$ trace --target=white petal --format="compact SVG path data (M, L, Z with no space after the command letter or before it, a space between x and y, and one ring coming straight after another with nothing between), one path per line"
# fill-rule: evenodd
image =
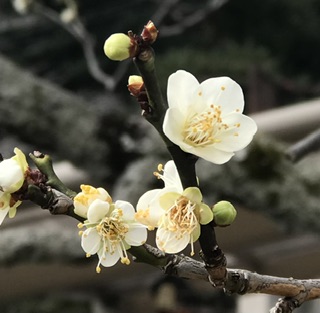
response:
M139 227L130 227L128 232L126 233L125 238L126 243L132 246L139 246L145 243L147 239L147 230L145 227L141 226Z
M106 250L104 254L101 248L98 253L99 259L102 265L106 267L110 267L117 263L117 262L120 258L120 254L118 249L116 249L111 253L110 253L107 251ZM112 249L109 244L108 249L110 252L110 248Z
M7 215L9 211L10 207L8 205L6 208L2 209L0 209L0 226Z
M93 254L97 253L100 248L102 244L101 238L95 228L89 228L84 232L82 236L81 245L84 251L89 254Z
M133 221L135 216L135 212L134 207L131 205L132 204L126 201L118 200L114 203L116 209L121 209L123 213L123 220L128 221Z
M88 207L84 205L79 201L74 200L74 211L76 215L77 213L77 215L82 217L86 219L87 217L87 215Z
M3 161L0 163L0 185L4 191L13 192L17 190L11 190L12 186L19 182L19 181L23 179L23 174L21 168L17 162L12 159L8 159Z
M183 135L183 131L186 118L183 113L179 109L175 108L169 108L166 112L164 119L163 126L163 130L165 134L169 139L169 140L178 145L181 141L182 143L184 138Z
M191 74L183 70L180 70L175 73L171 75L168 80L167 95L169 108L178 107L183 110L190 102L190 98L194 97L194 95L199 85L199 83L195 77Z
M148 191L142 195L138 201L137 206L136 220L145 225L153 227L157 227L158 226L158 222L160 218L164 212L161 207L158 201L159 195L160 193L161 195L161 189L156 189Z
M236 111L242 114L244 106L244 98L242 90L239 84L234 81L228 77L220 77L216 78L211 78L201 83L201 90L203 98L207 106L213 105L221 106L222 115L228 113Z
M196 155L210 162L217 164L221 164L225 163L231 159L231 158L234 154L233 152L229 152L223 151L216 149L214 145L198 148L195 148L191 147L189 151L189 153Z
M247 116L241 114L233 113L223 119L223 122L229 125L230 128L224 131L217 135L217 139L221 141L215 144L215 147L220 150L228 152L239 151L245 147L251 142L253 137L257 130L257 126L253 119ZM238 123L241 125L238 128L233 126Z
M165 184L165 187L175 187L180 191L182 192L183 190L182 184L180 178L175 164L173 160L170 160L165 164L164 169L163 179Z
M87 214L89 222L91 223L95 223L99 222L106 216L109 211L110 207L110 204L107 202L99 199L95 199L89 207Z
M158 228L156 235L156 243L159 249L167 253L177 253L183 250L190 242L190 235L186 232L183 237L179 236L179 238L178 238L176 233L172 232L169 231L163 228Z

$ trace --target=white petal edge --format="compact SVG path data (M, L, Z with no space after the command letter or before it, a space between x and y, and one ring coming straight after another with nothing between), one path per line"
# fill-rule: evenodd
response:
M100 235L98 233L95 228L89 228L82 234L81 243L81 245L84 251L89 254L93 254L97 253L101 246L101 244L102 244Z

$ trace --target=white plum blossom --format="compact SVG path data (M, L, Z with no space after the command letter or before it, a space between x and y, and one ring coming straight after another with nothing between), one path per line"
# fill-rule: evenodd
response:
M251 141L257 130L256 123L249 117L242 114L244 107L244 97L241 87L234 81L228 77L209 78L200 84L196 78L191 74L183 70L180 70L170 76L168 80L167 94L169 107L165 115L163 126L163 131L167 137L184 151L202 158L217 164L222 164L230 160L234 153L246 147Z
M86 227L87 229L78 233L82 236L81 245L88 257L94 254L98 255L99 261L96 270L98 274L101 270L100 265L107 267L111 267L120 259L123 264L130 264L126 250L133 246L139 246L145 243L147 238L147 231L146 227L135 220L135 211L133 207L129 202L119 200L114 203L111 202L111 198L108 200L102 200L98 198L89 204L87 212L87 219L84 223L80 223L77 227L81 228Z
M169 161L165 166L163 175L157 174L158 177L164 180L165 186L163 189L157 189L149 191L140 197L137 207L136 219L150 228L157 228L156 235L156 243L159 249L167 253L177 253L181 251L190 243L191 245L191 255L195 254L193 244L200 237L200 224L207 224L212 221L213 217L212 211L207 205L202 202L202 195L198 187L190 187L183 190L178 173L173 161Z
M89 185L85 185L83 183L80 187L82 191L75 196L74 201L74 212L79 216L84 217L82 218L87 218L87 212L90 205L94 200L98 199L110 202L111 204L112 200L111 197L108 192L104 189L100 187L99 188L95 188Z
M3 160L0 164L0 226L9 212L9 217L12 218L15 216L17 207L21 204L21 201L15 200L12 196L12 194L19 190L22 186L24 182L25 178L25 174L28 168L28 164L25 156L21 150L17 148L14 149L15 154L12 158Z

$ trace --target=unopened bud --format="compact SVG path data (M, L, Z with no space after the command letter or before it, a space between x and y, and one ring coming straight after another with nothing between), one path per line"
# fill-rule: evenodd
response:
M133 96L138 97L141 93L141 92L145 90L144 87L144 83L142 77L137 75L130 75L128 81L128 89Z
M141 37L142 37L144 41L151 43L151 44L155 42L158 36L158 29L157 29L152 21L149 21L144 27L143 32L142 30Z
M214 205L212 210L213 212L213 220L217 226L221 226L221 227L230 225L235 219L237 214L237 213L234 207L230 202L226 201L220 201Z
M135 40L127 35L122 33L116 33L112 35L105 41L104 46L104 52L109 59L116 61L121 61L135 56L137 52L138 46Z

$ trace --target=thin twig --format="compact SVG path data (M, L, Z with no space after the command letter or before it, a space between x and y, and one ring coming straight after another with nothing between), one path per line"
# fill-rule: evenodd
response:
M286 153L289 158L294 162L296 162L300 160L309 154L316 151L320 150L320 129L318 129L289 148Z
M88 69L93 78L105 86L106 90L113 91L116 86L116 82L113 76L107 74L102 70L96 57L95 50L94 40L85 27L79 18L77 18L73 21L69 23L66 23L62 21L59 14L54 10L42 5L38 3L33 6L34 12L45 17L55 23L62 27L67 31L81 43L87 63Z

